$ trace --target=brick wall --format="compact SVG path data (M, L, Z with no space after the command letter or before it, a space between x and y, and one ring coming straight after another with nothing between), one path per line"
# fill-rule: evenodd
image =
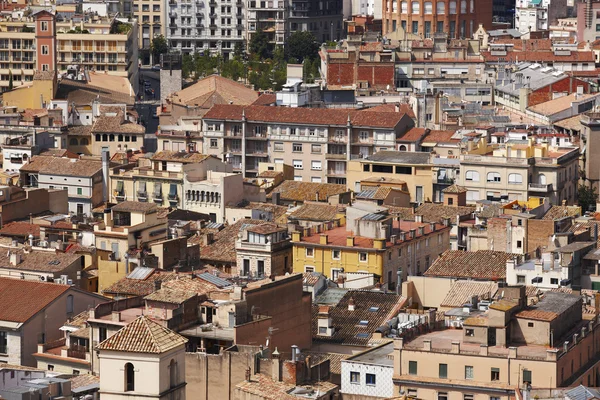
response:
M529 99L528 106L530 107L551 100L554 93L558 93L565 92L570 94L577 91L577 86L584 86L584 93L589 93L589 83L576 79L568 77L561 80L560 81L537 90L533 92L529 95Z
M490 246L490 250L499 251L508 251L507 246L507 224L511 221L503 218L493 218L487 220L488 242L488 246ZM493 242L493 250L491 247Z
M554 234L554 220L529 220L528 223L527 252L535 251L539 247L544 247L548 246L549 237Z

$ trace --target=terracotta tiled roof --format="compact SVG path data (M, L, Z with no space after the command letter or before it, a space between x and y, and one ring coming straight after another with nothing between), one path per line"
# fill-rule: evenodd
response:
M216 105L205 114L204 119L225 120L241 121L244 112L248 121L255 122L270 122L296 124L310 124L332 126L346 126L349 118L351 122L354 126L359 126L385 128L391 129L396 127L404 115L400 113L380 112L375 112L367 113L355 110L316 108L300 108L278 107L252 106L222 105Z
M56 75L55 71L46 71L36 70L34 74L34 80L52 80L54 79Z
M145 296L150 294L155 291L155 281L165 282L176 278L176 274L173 272L162 271L164 272L155 271L150 276L145 279L133 279L125 277L114 283L104 290L103 293L114 295L131 296Z
M562 206L552 205L542 218L544 220L554 220L559 219L565 217L576 217L581 215L581 208L578 206Z
M92 133L114 133L137 134L145 134L145 128L141 125L136 124L124 119L123 113L117 113L117 115L113 116L102 115L96 118L92 128Z
M153 161L168 161L184 163L197 163L203 161L211 156L199 153L189 153L185 152L169 151L165 150L156 153L152 158Z
M186 276L181 276L178 278L174 279L163 282L162 287L164 289L176 290L183 292L191 292L198 295L208 295L210 292L220 290L217 286L203 279L199 278L193 278ZM224 274L220 274L220 278L224 278ZM196 271L197 274L202 271Z
M82 126L84 125L80 126L70 126L68 129L67 134L70 136L91 136L92 126L88 125Z
M442 307L461 307L471 301L472 296L476 296L481 300L490 300L496 292L498 288L497 284L492 282L480 282L464 280L460 280L453 283L448 293L440 305Z
M271 171L267 170L262 172L258 175L258 178L274 178L280 175L284 175L282 171Z
M171 95L168 100L174 104L202 107L203 108L209 108L214 105L219 104L230 104L247 105L251 104L259 98L258 93L237 82L218 75L211 75L200 80L194 84Z
M287 227L282 227L276 224L272 223L265 223L257 225L253 225L247 228L246 231L266 235L282 231L287 231Z
M329 312L335 332L332 337L318 335L318 324L319 306L313 304L312 330L314 340L339 343L345 345L366 345L377 328L396 315L405 303L406 298L391 293L357 290L352 290L347 292L337 305L330 307ZM354 312L347 309L351 298L355 306ZM367 322L361 324L361 320Z
M520 318L536 320L543 321L551 321L555 319L558 315L554 312L549 311L529 310L525 310L516 314L516 317Z
M243 225L258 225L263 223L265 221L249 219L240 219L235 223L226 227L222 230L214 234L214 242L207 246L202 246L200 250L200 259L208 263L219 262L232 263L230 264L235 265L237 261L235 246L235 242Z
M267 93L263 93L251 104L254 105L269 106L276 103L276 95L274 94Z
M272 198L273 193L280 193L280 199L286 201L297 201L301 202L308 201L313 201L317 200L325 202L331 196L337 195L348 192L346 185L339 184L306 182L286 180L272 190L266 198Z
M79 155L68 150L64 149L47 149L40 152L39 156L61 157L72 158L78 159Z
M299 220L322 221L332 221L336 219L338 214L344 213L344 210L340 210L338 206L326 204L310 202L306 202L300 207L288 216L288 220Z
M167 303L176 304L181 304L192 297L196 296L196 293L192 291L180 290L168 288L162 288L144 297L145 300Z
M115 104L115 103L131 105L135 104L135 96L116 90L105 87L100 87L94 84L81 81L71 80L63 78L58 85L58 89L55 98L68 100L69 104L73 103L77 106L88 106L93 101L98 100L103 103Z
M0 236L10 236L12 237L17 236L26 238L31 234L38 239L40 235L40 226L35 224L31 224L27 222L11 222L4 225L0 231Z
M466 193L467 191L467 189L465 187L457 185L458 184L454 184L442 190L444 194L445 193L454 194Z
M346 359L352 356L351 354L327 353L316 352L310 351L302 351L302 354L313 357L313 365L324 360L330 360L330 373L339 375L341 372L341 362Z
M441 204L429 203L424 203L415 210L415 214L423 216L423 221L428 222L440 222L444 218L450 218L452 223L454 223L457 216L464 216L469 215L476 211L476 207L466 206L446 206Z
M138 212L146 214L154 213L158 210L158 206L154 203L149 203L129 201L124 201L117 204L111 208L112 211L125 212Z
M473 252L454 250L448 250L435 260L428 270L423 274L426 276L449 277L482 280L492 280L505 279L506 275L506 261L517 256L516 254L494 251L482 250Z
M390 215L396 216L403 220L414 220L414 211L412 207L404 207L390 206L386 206ZM424 221L426 221L425 219L424 217ZM429 222L428 219L427 222Z
M29 163L22 166L20 171L27 172L49 174L67 176L71 176L90 177L100 172L102 168L101 161L55 157L33 156Z
M8 321L22 323L26 322L52 302L69 290L70 286L51 283L46 283L35 281L6 278L0 278L0 305L0 321Z
M542 115L553 115L557 113L571 108L573 102L581 100L590 99L597 96L597 93L591 94L581 94L573 93L567 95L556 98L530 107L529 106L528 110L535 113ZM525 146L526 149L528 146Z
M17 250L11 250L11 253L16 253L21 257L21 261L15 265L11 265L9 255L4 251L0 251L0 266L5 269L12 269L16 270L55 273L62 271L78 261L81 256L76 254L63 253L58 251L54 251L36 250L26 253L21 249Z
M312 272L306 272L304 273L303 274L303 285L312 286L314 286L319 280L322 275L320 273Z
M398 137L397 141L406 142L411 142L411 143L420 141L425 137L426 133L426 129L424 128L418 128L414 127L416 128L412 128L399 138Z
M136 319L97 346L97 350L105 350L127 352L142 353L161 354L187 343L187 339L180 335L164 327L145 316L141 316Z
M457 142L461 141L458 139L452 139L456 131L448 130L431 130L424 139L425 142L446 143Z
M367 108L361 111L370 112L398 112L403 113L407 115L411 118L416 118L415 114L410 105L402 102L399 106L399 111L396 111L396 104L387 103L389 104L383 104L373 107Z
M269 400L297 400L301 397L287 393L299 386L292 385L287 383L274 380L270 377L259 373L252 376L249 381L244 381L236 385L235 391L237 396L239 392L244 393L240 398L251 398ZM318 392L324 395L336 389L337 385L325 381L321 381L312 385L300 385L299 387L307 390L308 392L313 391Z
M100 381L100 377L89 374L80 374L73 377L69 379L71 382L71 390L73 390L84 387L97 384L99 385Z

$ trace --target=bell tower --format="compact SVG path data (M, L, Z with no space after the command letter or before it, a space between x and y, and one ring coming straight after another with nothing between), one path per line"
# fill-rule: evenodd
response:
M47 11L43 10L34 15L35 20L36 70L39 71L57 71L57 64L56 23L55 15Z

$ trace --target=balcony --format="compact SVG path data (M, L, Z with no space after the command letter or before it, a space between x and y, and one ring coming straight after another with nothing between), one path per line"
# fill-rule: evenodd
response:
M336 177L345 177L346 175L346 170L334 169L329 169L331 170L327 170L327 176Z
M214 7L218 6L217 5L217 1L215 0L209 0L209 6Z
M179 25L175 22L170 22L169 25L170 28L177 28L178 26Z
M247 140L248 139L253 140L267 140L267 134L265 133L256 133L252 132L246 135Z
M143 192L139 192L137 193L138 201L142 202L146 202L148 199L148 193L144 191Z
M174 12L170 12L169 15L170 18L177 18L177 13L173 11Z
M552 184L551 184L530 183L529 183L528 187L528 191L542 193L547 193L552 191Z
M345 160L347 159L347 155L345 154L333 154L327 153L325 156L326 159L331 160Z

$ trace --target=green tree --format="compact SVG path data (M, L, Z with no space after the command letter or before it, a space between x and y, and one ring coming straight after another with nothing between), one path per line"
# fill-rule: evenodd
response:
M162 35L158 35L153 38L151 44L151 50L153 57L154 62L157 63L159 62L161 54L166 54L168 51L168 46L166 38Z
M290 36L286 42L287 58L294 58L301 62L306 58L316 58L318 55L319 45L314 35L308 31L295 31Z
M580 184L578 190L578 202L583 212L592 211L595 209L598 198L598 194L595 187L589 187L584 184Z
M310 59L308 58L304 60L303 67L303 71L304 81L307 83L314 83L315 79L320 78L319 70L320 62L320 58Z
M9 78L8 89L9 91L13 89L14 85L13 81L13 77L12 70L9 70Z
M187 54L187 53L182 55L182 74L184 78L187 78L191 76L192 72L195 72L195 68L194 59L195 55Z
M268 38L267 34L262 30L258 30L252 37L249 43L249 50L251 54L257 57L262 60L269 58L270 52Z
M244 46L244 42L236 42L234 47L234 51L233 55L234 59L243 59L244 53L245 51Z

